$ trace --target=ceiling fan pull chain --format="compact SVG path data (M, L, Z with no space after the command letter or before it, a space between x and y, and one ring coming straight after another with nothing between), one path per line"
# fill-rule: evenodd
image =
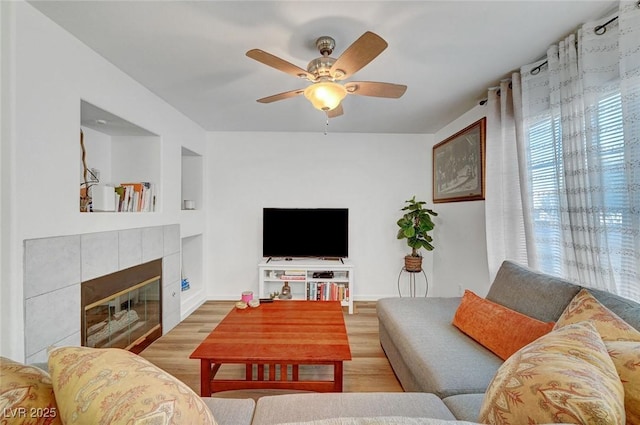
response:
M329 119L329 115L327 111L326 116L326 121L324 134L325 136L328 135Z

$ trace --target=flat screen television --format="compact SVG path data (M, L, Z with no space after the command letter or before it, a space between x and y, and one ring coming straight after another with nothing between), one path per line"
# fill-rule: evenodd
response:
M263 208L263 257L282 257L286 258L301 257L336 258L348 257L348 208Z

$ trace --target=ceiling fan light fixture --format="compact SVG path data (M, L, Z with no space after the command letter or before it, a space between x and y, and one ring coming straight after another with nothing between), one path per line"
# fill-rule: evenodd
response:
M304 91L304 95L312 104L315 108L324 111L329 111L335 109L347 95L347 90L343 85L329 81L324 81L313 84L307 87Z
M369 63L387 48L387 42L373 32L367 31L350 45L337 59L330 56L335 48L335 40L327 35L316 39L316 46L322 56L314 59L309 62L306 70L278 57L259 49L252 49L247 52L246 56L282 72L305 80L311 83L304 89L291 90L256 100L264 104L292 98L303 93L316 109L327 112L327 118L334 118L344 113L341 103L348 93L360 96L387 98L398 98L403 95L407 87L403 85L371 81L338 83L349 78Z

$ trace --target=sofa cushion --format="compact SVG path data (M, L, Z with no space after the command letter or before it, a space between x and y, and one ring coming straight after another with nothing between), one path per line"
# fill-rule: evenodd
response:
M499 370L488 389L482 404L479 418L480 422L492 424L513 424L536 423L621 424L625 423L624 389L603 341L592 323L587 321L566 326L547 334L519 351L506 361Z
M507 260L503 262L486 297L489 300L544 322L555 322L563 311L566 306L579 291L580 287L560 278L539 272Z
M138 425L175 425L188 423L206 425L215 423L209 408L189 387L141 357L122 349L100 349L84 347L60 347L52 350L49 354L49 369L62 421L66 425L78 424L113 425L123 424Z
M442 398L457 394L468 393L483 393L503 360L450 324L462 298L390 298L380 299L377 303L377 312L379 319L381 344L405 391L417 391L433 393Z
M483 392L478 394L461 394L448 397L442 400L457 419L468 421L477 421L482 403L485 395Z
M557 328L570 324L577 323L585 320L589 320L593 322L602 339L606 341L624 340L631 341L640 341L640 331L635 329L610 310L603 305L586 289L582 289L572 300L567 306L555 326Z
M618 316L637 330L640 330L640 304L631 300L612 293L592 288L585 288L603 305L613 312Z
M34 425L39 424L58 425L62 424L58 410L51 380L48 373L34 366L28 366L0 356L0 405L2 412L0 423L9 423L17 425Z
M202 397L202 399L210 410L215 413L215 419L218 425L249 425L251 424L255 408L255 401L251 398L243 398L245 399L234 398Z
M456 312L452 323L463 332L490 350L504 360L523 347L543 335L551 331L554 326L553 322L546 323L480 297L471 291L465 290L460 304Z
M605 344L615 366L624 388L624 400L627 422L627 424L640 424L640 342L632 341L605 341Z
M426 417L420 418L405 417L399 416L392 417L379 417L357 418L337 418L299 422L291 422L283 425L473 425L473 423L459 420L447 420L435 419Z
M273 425L290 422L299 422L337 418L366 418L380 416L426 417L451 420L455 418L440 399L433 394L421 393L308 393L304 394L288 394L262 397L258 399L252 425Z

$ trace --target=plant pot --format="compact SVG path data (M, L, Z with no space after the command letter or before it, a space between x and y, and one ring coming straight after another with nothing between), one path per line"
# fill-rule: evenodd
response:
M414 256L408 255L406 256L405 257L405 269L409 272L420 272L422 269L422 257L418 256Z

